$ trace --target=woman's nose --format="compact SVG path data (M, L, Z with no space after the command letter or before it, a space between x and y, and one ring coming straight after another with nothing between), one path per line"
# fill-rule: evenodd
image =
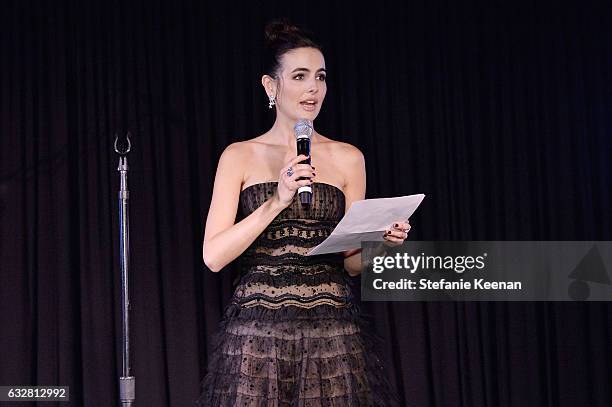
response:
M318 85L316 81L315 79L315 81L311 81L309 84L308 92L313 93L319 92L318 91Z

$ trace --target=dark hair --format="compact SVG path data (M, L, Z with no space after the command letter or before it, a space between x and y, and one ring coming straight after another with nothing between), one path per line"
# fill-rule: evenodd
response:
M267 24L265 30L265 38L266 42L264 60L264 73L276 78L280 67L280 60L284 54L296 48L309 47L315 48L322 52L322 46L317 43L312 33L304 29L298 27L292 24L285 18L280 18L272 21Z

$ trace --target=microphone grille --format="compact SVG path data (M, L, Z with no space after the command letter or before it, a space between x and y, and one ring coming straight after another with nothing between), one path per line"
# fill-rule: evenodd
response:
M301 119L299 120L298 120L294 127L294 131L296 138L301 138L305 137L310 138L312 134L313 130L312 122L310 120L306 119Z

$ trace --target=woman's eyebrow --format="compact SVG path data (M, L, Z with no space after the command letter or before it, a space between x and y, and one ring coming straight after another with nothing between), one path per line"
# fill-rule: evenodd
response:
M295 69L290 73L294 73L300 71L310 72L311 71L307 68L303 67L300 67ZM324 68L320 68L316 71L319 72L326 72L326 69Z

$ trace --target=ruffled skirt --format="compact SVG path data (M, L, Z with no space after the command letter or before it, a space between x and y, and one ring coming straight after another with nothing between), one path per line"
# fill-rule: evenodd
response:
M259 307L244 309L235 304L229 306L213 343L213 350L202 386L202 393L196 402L196 406L264 406L268 407L293 406L307 407L322 406L399 406L397 398L386 378L387 374L377 354L381 338L375 335L355 304L349 302L346 307L340 308L328 305L320 305L311 309L289 306L276 310Z

